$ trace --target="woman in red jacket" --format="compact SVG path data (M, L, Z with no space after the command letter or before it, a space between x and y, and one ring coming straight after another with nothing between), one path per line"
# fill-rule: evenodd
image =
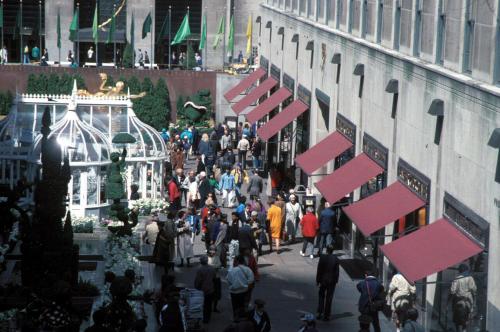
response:
M168 176L167 181L168 190L170 207L171 211L178 211L181 207L181 194L178 188L176 183L173 178L174 177Z
M311 259L314 258L314 248L313 243L319 229L319 223L317 218L314 213L314 209L308 206L306 215L304 215L300 222L301 230L302 228L303 242L303 247L300 253L302 257L306 256L306 251L309 243L311 244L312 250L310 257Z

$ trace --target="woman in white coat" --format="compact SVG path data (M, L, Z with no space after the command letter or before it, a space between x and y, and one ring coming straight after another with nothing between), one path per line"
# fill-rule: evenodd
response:
M183 267L184 259L188 260L187 261L187 266L190 267L190 260L194 255L193 246L193 242L191 234L192 230L191 226L185 219L185 211L179 211L177 219L177 255L180 259L180 263L179 267Z

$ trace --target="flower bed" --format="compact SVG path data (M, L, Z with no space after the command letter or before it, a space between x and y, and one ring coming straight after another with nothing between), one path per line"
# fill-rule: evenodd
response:
M138 208L139 210L139 215L143 216L147 216L151 214L152 213L163 210L169 207L168 203L162 199L152 199L149 198L145 199L140 199L133 202L133 208Z
M92 216L78 217L72 219L72 224L73 232L76 233L92 233L94 232L94 228L96 225L98 220L96 216L90 215Z

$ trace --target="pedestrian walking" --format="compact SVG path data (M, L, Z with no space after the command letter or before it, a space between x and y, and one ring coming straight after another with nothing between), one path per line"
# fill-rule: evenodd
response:
M416 287L408 282L405 277L398 272L392 277L387 294L387 303L391 306L392 314L392 318L396 326L398 332L399 332L402 326L401 324L406 320L407 311L412 308L416 294Z
M295 242L299 228L299 224L303 216L302 208L301 204L297 202L296 196L292 194L289 198L289 202L286 203L285 208L285 226L286 234L288 237L289 243L295 243Z
M36 61L39 60L40 56L40 49L35 45L32 49L31 53L32 59Z
M2 49L0 51L0 56L1 64L4 65L8 63L8 53L7 49L5 45L3 45Z
M242 222L241 228L240 226L238 230L238 235L239 247L240 253L242 253L246 250L252 251L253 249L257 250L258 248L256 241L253 235L253 231L250 225L246 222Z
M409 308L411 309L408 309L407 316L405 320L402 324L403 330L402 328L402 332L424 332L425 330L417 321L418 317L418 313L417 309L413 308Z
M220 312L217 307L218 303L221 299L221 281L220 274L222 266L221 260L219 255L217 255L217 250L215 245L211 245L208 252L208 265L213 267L215 270L214 291L213 302L213 312L219 313Z
M227 150L232 149L232 138L230 134L228 129L224 129L224 133L222 137L221 138L221 148L223 151Z
M477 289L476 283L470 273L469 266L465 264L461 264L459 267L459 274L456 276L451 285L450 292L451 301L452 305L453 319L457 332L466 331L468 324L472 318L472 313L476 297Z
M270 207L267 212L267 219L269 222L269 229L272 239L270 243L270 252L272 252L272 246L271 242L274 241L277 254L280 254L280 240L282 224L282 213L281 208L276 205L273 197L268 200L268 204Z
M201 266L198 270L195 277L194 286L197 290L203 291L204 296L203 311L203 323L208 324L210 320L211 316L214 299L215 292L216 272L215 268L211 265L208 264L208 257L203 255L200 259Z
M253 166L254 169L258 169L261 167L260 162L260 160L262 152L262 143L259 138L260 137L254 136L253 141L251 149L252 158Z
M219 185L220 190L222 190L222 207L226 206L230 208L234 206L234 200L236 195L235 192L235 176L230 173L230 169L226 169L225 173L222 176Z
M335 227L335 213L328 202L325 202L324 208L319 214L319 224L320 228L316 243L316 247L318 248L318 255L321 255L323 253L323 249L325 248L333 242L333 238Z
M319 287L319 298L318 303L317 318L326 321L330 320L331 310L331 306L335 290L339 277L339 260L333 253L334 249L332 245L327 245L327 255L321 255L318 263L316 277L316 283Z
M221 216L219 221L220 222L216 223L217 230L213 233L217 235L213 237L214 239L213 243L215 246L217 255L220 257L221 261L226 261L224 260L225 254L225 245L227 237L228 232L228 228L227 215L225 215L225 214Z
M70 50L69 49L66 61L69 62L71 67L73 67L75 63L74 57L72 51Z
M150 64L150 59L148 54L147 51L144 51L144 63L146 64Z
M30 58L29 56L30 54L28 45L25 45L23 53L23 64L29 64L30 62Z
M144 242L148 245L149 245L148 249L148 253L151 253L153 248L155 247L156 240L160 229L159 228L157 221L151 217L148 220L147 225L146 223L145 231L142 238Z
M249 180L248 189L247 189L251 200L255 200L259 198L263 190L263 181L261 177L259 176L257 168L254 168Z
M250 147L250 144L247 138L247 135L243 134L241 139L238 143L237 147L238 151L238 159L242 166L242 170L246 169L246 164L247 154Z
M184 153L184 157L187 162L189 159L190 152L191 148L191 144L188 137L186 136L184 136L182 140L182 146Z
M138 49L138 54L137 61L139 65L140 68L144 68L144 56L141 49Z
M207 156L210 152L209 137L207 133L203 133L200 141L198 147L198 152L201 156L202 157L202 161L206 166L206 158Z
M187 200L186 205L187 209L192 207L197 208L199 203L200 197L197 178L196 177L194 171L190 171L188 176L185 181L188 181L187 188Z
M302 250L300 253L303 257L307 255L307 249L310 243L311 245L311 251L310 258L313 259L314 257L314 240L317 234L319 227L319 223L317 218L314 214L314 209L308 206L306 215L300 220L300 225L302 229L303 241L303 245Z
M180 147L176 145L175 144L174 149L171 153L171 158L172 164L174 169L183 169L184 165L184 154L181 147Z
M167 132L166 128L162 128L161 136L165 143L167 143L170 139L170 135L168 131Z
M153 257L152 259L155 264L165 267L165 273L167 273L171 262L175 259L175 246L176 228L175 224L173 220L173 215L169 213L167 220L162 228L160 228L158 235L155 242L155 246L153 252Z
M265 302L259 298L254 301L254 308L249 312L249 317L252 322L254 326L254 332L271 332L271 324L270 319L268 313L264 310Z
M200 234L200 219L196 212L196 210L193 206L192 208L188 209L188 211L185 219L187 224L189 225L191 233L191 240L194 244L195 238L196 236Z
M165 176L167 184L168 190L168 194L170 206L171 211L175 211L174 212L178 211L181 207L181 193L176 182L174 178L168 174Z
M253 287L254 281L254 277L253 273L250 268L245 265L245 261L243 256L239 255L236 259L238 265L233 267L229 270L226 278L228 283L231 297L231 301L233 310L233 314L236 319L237 313L245 310L244 306L247 293L250 287Z
M242 63L243 61L243 54L241 50L240 49L238 56L238 63Z
M200 199L200 205L203 207L207 198L210 193L214 193L214 190L211 185L209 179L207 179L205 170L199 173L198 178L199 179L198 188ZM200 161L201 163L201 158Z
M379 311L381 310L385 300L383 295L384 289L382 285L379 280L375 277L375 273L371 271L365 271L365 279L361 281L357 284L357 288L360 293L360 296L358 302L358 309L361 314L366 315L371 317L371 323L373 326L375 332L380 332Z
M190 267L190 260L194 255L193 249L194 245L192 240L191 229L191 225L185 221L185 211L179 211L177 218L177 255L180 259L179 267L184 267L184 258L187 262L187 267Z
M94 56L94 51L92 46L90 46L87 52L87 59L90 63L93 60Z

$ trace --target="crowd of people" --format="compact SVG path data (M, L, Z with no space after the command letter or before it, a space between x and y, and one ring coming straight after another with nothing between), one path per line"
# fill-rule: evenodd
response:
M264 182L260 174L261 144L249 125L240 124L234 131L222 124L208 132L200 133L192 124L180 131L163 130L161 134L170 152L170 160L165 162L165 198L169 203L168 209L153 214L147 224L143 239L151 248L152 262L164 267L164 278L156 306L160 331L186 331L185 318L179 308L179 288L175 287L174 266L191 268L195 255L195 243L200 240L204 245L196 272L193 287L203 294L203 324L209 324L213 313L219 312L219 304L222 299L223 285L227 283L227 291L230 295L233 320L224 331L271 331L271 318L265 309L265 299L253 298L254 289L258 287L260 278L258 262L263 255L280 255L283 251L282 247L302 241L301 256L313 259L319 257L316 274L316 283L318 287L318 305L316 315L304 314L301 318L303 324L298 331L305 332L317 331L316 320L330 321L332 311L332 304L336 286L339 281L339 259L334 255L338 229L336 209L323 199L317 208L302 204L292 189L284 193L281 187L275 186L271 195L263 203ZM377 277L377 271L366 271L364 279L357 284L359 294L359 331L381 331L379 312L389 312L398 331L422 332L424 328L417 322L418 312L415 308L416 288L399 273L394 273L387 291ZM464 275L451 290L461 294L474 291L472 277L465 278L467 269L460 267Z

